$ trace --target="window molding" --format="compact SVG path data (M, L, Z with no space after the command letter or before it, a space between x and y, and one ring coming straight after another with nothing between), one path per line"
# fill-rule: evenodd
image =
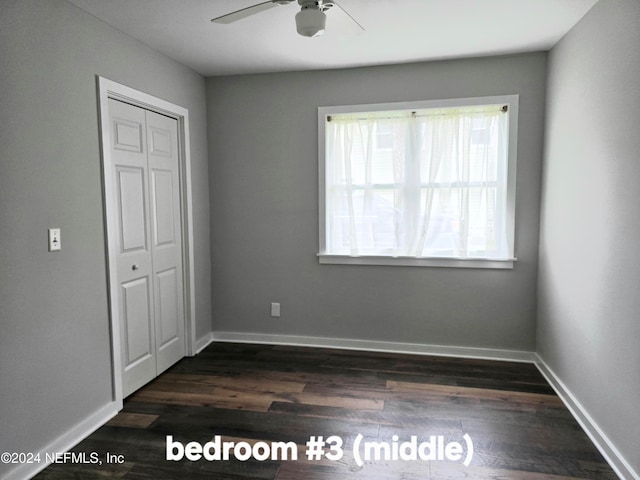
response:
M469 268L512 269L517 260L515 253L515 216L516 182L519 94L506 95L406 102L352 105L326 106L318 107L318 157L319 179L319 242L318 259L320 264L407 266ZM378 255L366 255L356 256L327 253L326 247L327 224L326 214L326 135L325 128L328 115L380 112L388 111L467 107L505 103L509 109L509 128L506 189L507 201L505 216L508 248L512 258L496 260L485 258L419 257L398 257Z
M403 257L381 256L356 256L325 254L318 254L319 264L350 265L404 266L411 267L471 268L480 269L513 269L514 265L517 260L516 258L505 260L496 260L480 258L422 257Z

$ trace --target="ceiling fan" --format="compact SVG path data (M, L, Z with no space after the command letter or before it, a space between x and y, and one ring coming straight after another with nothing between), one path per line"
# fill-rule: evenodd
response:
M360 29L365 30L346 10L335 1L319 0L297 0L301 10L295 16L297 31L300 35L308 37L315 37L320 35L324 32L326 24L326 11L335 6L342 10ZM211 21L215 23L228 24L272 8L278 6L290 5L295 0L270 0L214 18Z

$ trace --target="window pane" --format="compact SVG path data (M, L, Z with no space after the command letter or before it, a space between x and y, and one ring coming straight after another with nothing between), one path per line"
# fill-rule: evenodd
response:
M343 253L348 252L354 247L368 254L381 254L390 252L397 246L397 236L402 230L398 225L402 220L402 213L396 205L397 193L392 190L358 190L350 193L345 190L336 190L333 194L333 203L330 214L329 239L329 244L334 251Z

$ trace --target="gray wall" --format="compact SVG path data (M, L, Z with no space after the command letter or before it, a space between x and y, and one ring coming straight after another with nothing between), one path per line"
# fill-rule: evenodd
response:
M214 331L324 337L509 349L533 351L535 338L537 250L546 66L546 53L334 71L217 77L207 79L212 233L212 279ZM318 201L317 110L318 106L481 96L520 93L520 135L518 149L516 252L519 260L513 271L401 267L319 265L316 256L318 249ZM274 301L282 303L282 318L269 319L269 304Z
M538 350L539 355L566 385L636 470L640 473L640 425L637 421L640 392L640 251L640 183L640 88L640 3L636 0L601 0L550 53L540 252Z
M64 1L3 0L0 15L0 417L0 451L29 452L43 447L111 401L111 364L96 85L98 74L190 109L194 204L197 323L199 337L211 331L209 205L204 78L128 37ZM47 253L47 227L62 227L62 252ZM0 465L0 477L9 470L8 465Z

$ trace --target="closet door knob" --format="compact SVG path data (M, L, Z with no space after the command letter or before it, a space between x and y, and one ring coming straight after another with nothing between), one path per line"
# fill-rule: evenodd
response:
M135 264L133 265L131 266L133 267L131 267L133 271L135 271L139 269L139 265Z

